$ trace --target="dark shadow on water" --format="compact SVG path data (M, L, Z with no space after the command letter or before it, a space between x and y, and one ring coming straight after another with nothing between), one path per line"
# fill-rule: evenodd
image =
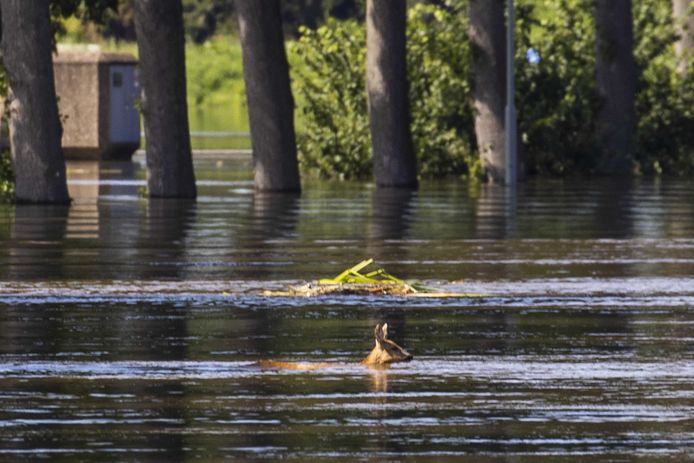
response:
M402 241L409 237L412 224L414 211L417 201L417 192L408 189L396 188L379 188L372 191L371 207L366 237L366 253L365 258L374 258L377 263L389 262L387 270L397 275L403 275L403 268L396 262L407 260L410 247Z
M240 219L241 225L238 236L232 237L238 241L235 248L249 250L238 257L238 265L251 264L248 268L241 267L237 269L241 277L251 279L269 279L278 278L282 269L294 256L290 241L296 238L296 229L300 214L301 196L293 193L255 192L248 209Z
M294 235L299 215L301 197L299 194L287 193L255 192L253 198L251 206L251 218L247 234L249 239L259 242L265 242L273 240L290 238Z
M3 281L38 281L66 278L63 265L64 253L64 240L67 228L70 206L22 205L15 205L6 265L0 266L0 272ZM61 345L61 333L65 330L62 316L57 317L49 324L42 318L25 319L21 317L7 317L0 319L0 332L2 336L2 352L16 354L34 351L49 353L55 352L57 346ZM2 310L19 314L23 313L23 308L13 305L8 305ZM42 340L37 344L36 339Z
M163 277L179 279L184 278L189 267L189 259L186 253L188 246L187 239L197 220L196 214L197 206L196 202L192 200L157 198L151 198L147 201L145 219L139 234L137 249L143 253L138 260L151 263L144 276L159 278Z
M603 179L597 183L596 194L596 205L594 219L594 228L609 231L611 238L620 239L629 238L633 236L633 218L634 194L637 187L635 181L628 179Z
M14 206L14 214L9 243L8 258L7 264L2 266L3 279L14 280L33 280L52 279L66 277L63 266L64 248L64 240L66 236L70 206L32 205L18 205Z
M497 184L485 184L480 187L480 191L476 206L477 215L475 219L476 225L475 238L484 239L505 239L511 237L516 229L517 211L517 202L518 192Z
M377 242L383 240L396 240L406 238L411 225L414 206L417 196L417 192L408 189L394 188L380 188L372 191L371 211L368 234L368 238Z
M183 361L190 357L189 339L191 339L189 324L193 307L189 302L175 303L168 301L141 306L124 304L117 308L118 316L108 329L108 338L117 342L111 347L117 358L124 360ZM144 216L136 216L139 227L135 247L135 261L150 265L138 265L139 279L168 279L180 281L195 277L190 267L187 240L196 221L197 203L191 200L151 198L146 201ZM143 397L157 396L166 398L157 409L156 419L167 422L168 431L163 433L161 424L157 422L143 425L143 435L149 434L150 438L142 438L142 445L158 446L165 450L161 456L164 460L173 462L186 460L187 436L175 430L185 428L193 418L188 417L188 396L194 394L186 384L176 383L151 385L146 382L136 382L128 388L128 393ZM130 442L123 445L132 446L137 443Z

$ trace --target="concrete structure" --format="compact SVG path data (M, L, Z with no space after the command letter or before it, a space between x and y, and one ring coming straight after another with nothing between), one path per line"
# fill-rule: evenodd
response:
M56 89L63 128L62 145L67 159L129 159L140 144L140 116L135 104L139 96L136 76L137 60L130 54L105 53L89 49L85 51L61 50L54 57L54 66Z

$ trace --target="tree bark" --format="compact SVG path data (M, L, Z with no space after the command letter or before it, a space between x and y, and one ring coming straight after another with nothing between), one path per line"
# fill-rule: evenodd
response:
M675 49L678 59L677 73L683 76L687 73L688 63L694 51L694 6L690 0L672 0L673 12L673 19L679 38L675 45Z
M185 44L181 0L136 0L134 4L135 12L135 24L140 60L140 82L142 90L142 107L144 118L149 196L156 197L194 198L197 194L192 159L186 95Z
M602 101L596 122L596 135L599 145L600 155L595 171L600 174L627 174L631 172L634 148L633 141L636 124L635 110L636 76L636 68L633 55L633 28L631 8L631 0L596 0L595 18L596 36L596 73L597 89Z
M284 44L280 4L280 0L235 0L243 56L244 74L248 104L255 176L255 188L260 191L300 191L300 182L297 161L293 114L294 104L290 85L289 70Z
M506 92L505 80L506 62L504 0L470 0L470 38L472 47L473 67L473 98L475 110L475 132L483 169L488 182L503 183L505 179L505 134L504 127Z
M0 0L2 14L2 55L10 86L10 136L16 181L16 198L18 202L65 204L70 202L67 188L64 158L61 146L62 131L58 111L52 62L52 40L48 0Z
M411 138L406 53L406 0L368 0L366 18L367 30L366 79L368 102L369 123L372 140L375 184L379 187L392 187L417 188L416 161Z

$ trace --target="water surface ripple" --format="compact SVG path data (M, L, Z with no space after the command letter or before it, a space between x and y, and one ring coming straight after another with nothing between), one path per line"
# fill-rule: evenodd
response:
M694 186L679 181L533 181L521 184L515 199L497 187L456 182L424 183L419 192L376 190L369 184L307 182L302 196L254 194L247 161L207 157L196 160L200 197L197 202L140 199L138 189L146 183L140 156L132 163L75 163L68 166L73 207L0 206L0 461L291 461L526 462L604 461L694 462ZM346 266L371 256L393 273L448 291L475 293L474 297L415 299L382 296L298 298L262 296L262 292L336 274ZM373 347L372 327L379 321L388 320L391 337L414 355L414 361L376 370L357 363ZM261 358L330 365L316 370L278 370L258 367Z

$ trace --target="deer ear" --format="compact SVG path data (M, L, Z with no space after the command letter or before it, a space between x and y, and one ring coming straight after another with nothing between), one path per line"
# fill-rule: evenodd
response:
M384 340L388 338L388 323L384 323L381 328L381 331L382 337Z
M381 323L379 323L375 326L374 331L374 336L376 340L379 340L381 337Z

